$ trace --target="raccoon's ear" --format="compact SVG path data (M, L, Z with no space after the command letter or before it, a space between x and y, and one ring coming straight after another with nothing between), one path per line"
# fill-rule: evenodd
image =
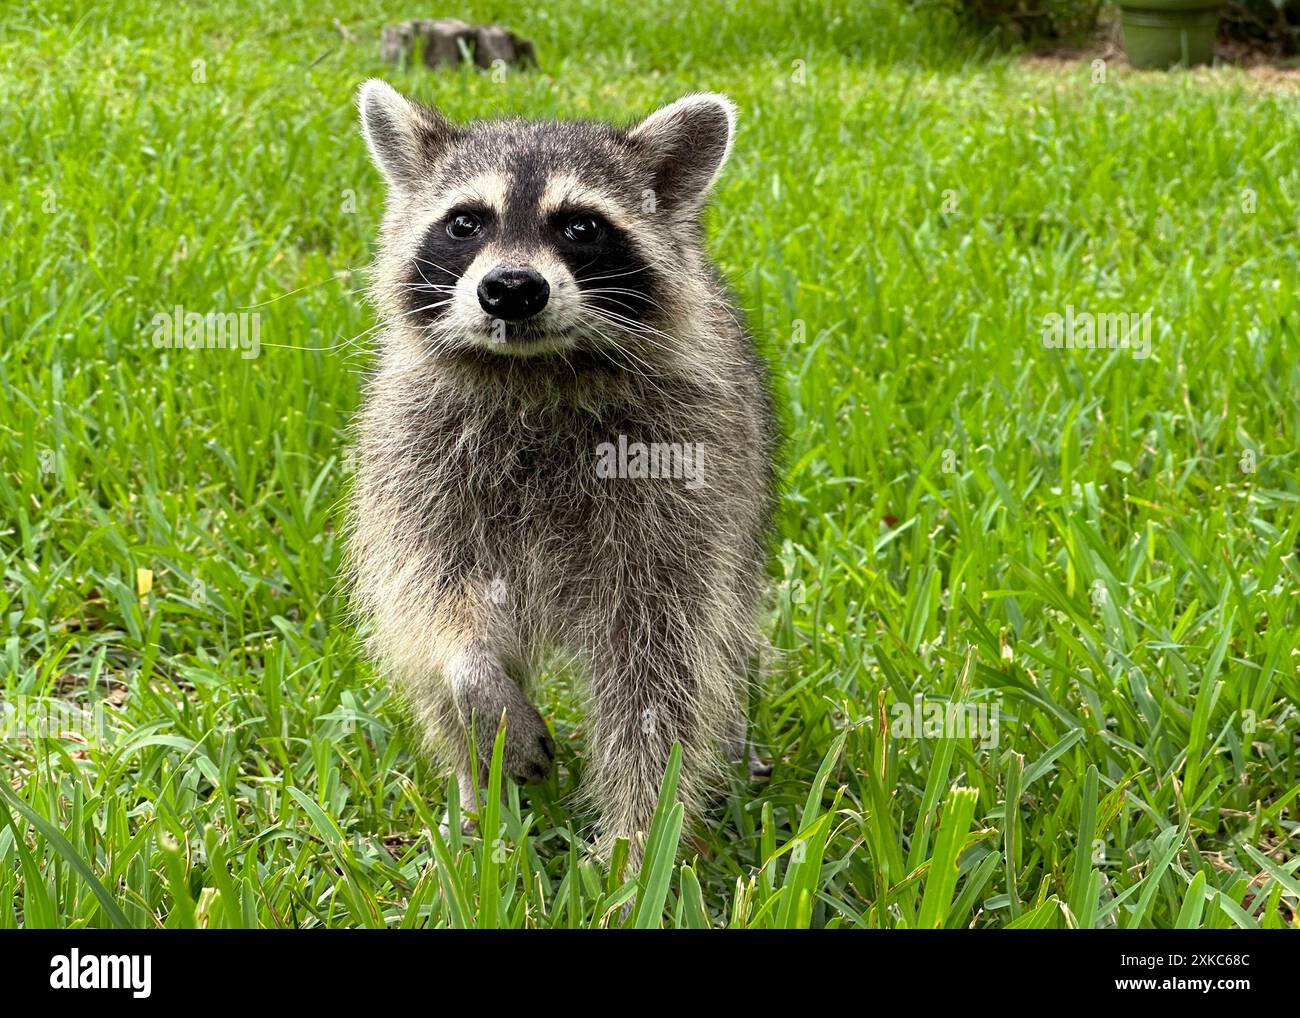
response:
M728 97L714 93L700 93L687 96L655 112L627 132L627 137L653 168L655 192L659 200L671 207L697 210L703 203L711 186L719 174L730 152L737 108Z
M361 128L374 162L392 185L401 188L410 188L426 176L440 154L460 132L436 110L407 99L382 80L370 78L361 87L358 94Z

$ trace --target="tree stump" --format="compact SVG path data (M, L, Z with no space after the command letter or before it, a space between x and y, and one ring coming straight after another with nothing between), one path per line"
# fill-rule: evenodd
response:
M418 54L425 66L432 68L457 65L468 60L481 68L488 69L498 62L519 67L537 67L534 45L499 25L472 25L458 19L440 18L436 19L418 19L384 26L381 36L380 55L386 62L410 66Z

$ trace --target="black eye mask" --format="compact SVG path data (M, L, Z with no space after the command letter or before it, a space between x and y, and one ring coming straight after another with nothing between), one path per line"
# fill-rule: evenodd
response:
M620 317L640 321L647 317L656 302L657 281L648 263L623 231L600 218L581 213L563 212L550 217L555 249L573 275L586 305ZM593 218L599 228L592 240L575 240L570 236L575 220Z
M469 268L484 246L496 233L495 219L490 210L474 207L456 208L427 229L413 258L405 280L404 300L409 316L414 321L433 322L443 317L450 311L451 289ZM449 229L456 219L463 215L471 217L478 222L478 230L474 235L462 238L450 235Z

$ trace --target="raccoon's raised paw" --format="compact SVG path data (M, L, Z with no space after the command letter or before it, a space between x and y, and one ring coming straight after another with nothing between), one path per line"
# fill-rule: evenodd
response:
M458 709L465 723L473 722L478 761L485 771L489 767L500 719L505 718L505 734L503 748L503 773L521 785L545 780L550 773L555 754L555 746L543 719L518 686L500 669L488 669L471 680L461 683L456 692Z
M545 781L551 771L555 755L555 745L541 716L531 704L521 703L508 710L506 722L506 732L503 750L503 772L519 785ZM485 747L487 759L490 760L491 744Z

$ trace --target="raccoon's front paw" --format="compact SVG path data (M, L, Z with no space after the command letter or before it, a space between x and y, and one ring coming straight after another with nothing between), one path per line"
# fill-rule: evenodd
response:
M453 694L462 722L473 726L474 738L479 763L486 769L490 763L500 720L504 715L506 727L503 748L503 772L520 784L543 781L549 775L555 754L554 744L542 718L520 688L499 665L488 662L465 670L453 683Z
M525 703L516 708L515 713L507 713L505 742L503 749L503 771L519 784L537 783L546 780L551 771L555 755L555 746L543 720L537 710L530 704Z
M544 781L549 776L555 755L555 745L538 710L522 698L505 708L506 728L503 750L503 773L520 785ZM484 731L479 736L479 756L485 771L490 765L495 733Z

